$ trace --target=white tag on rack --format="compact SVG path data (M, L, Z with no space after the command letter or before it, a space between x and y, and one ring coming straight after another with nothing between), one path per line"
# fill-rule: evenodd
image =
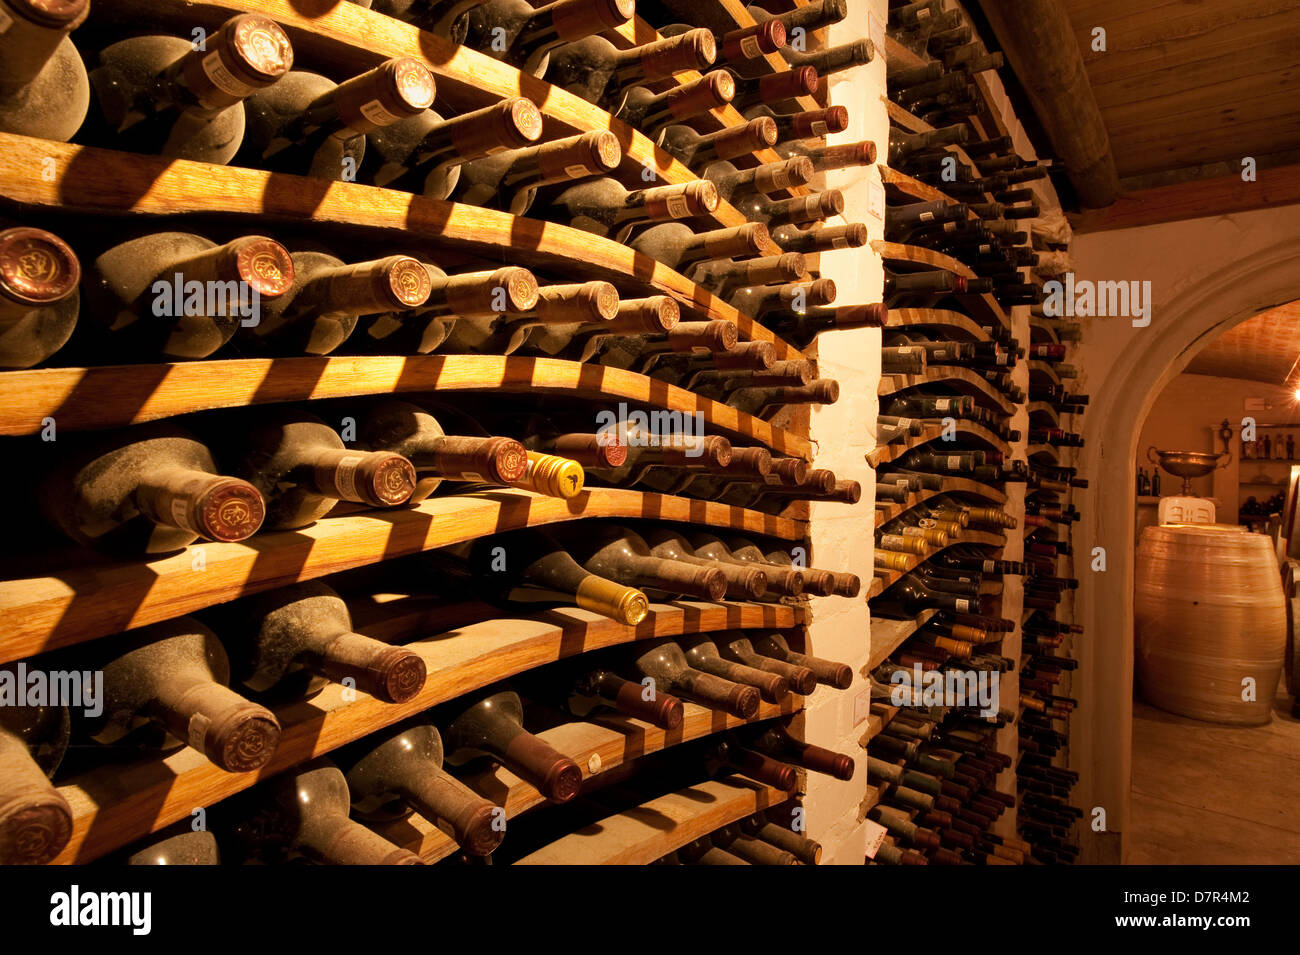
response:
M865 721L870 716L870 706L871 702L870 695L870 688L869 686L858 693L854 701L854 727Z
M877 178L869 179L868 197L868 214L880 221L884 221L885 195L883 183Z
M888 833L887 829L873 820L868 819L863 822L866 828L866 857L873 859Z

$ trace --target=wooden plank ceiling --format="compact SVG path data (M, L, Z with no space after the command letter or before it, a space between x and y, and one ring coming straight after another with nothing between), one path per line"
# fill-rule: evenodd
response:
M1260 313L1235 326L1204 347L1184 370L1190 373L1252 380L1300 388L1300 379L1296 376L1300 368L1300 300L1275 307Z
M1109 139L1124 196L1110 212L1123 220L1109 224L1105 212L1085 214L1081 229L1121 227L1300 201L1300 0L1060 0L1072 26ZM1256 159L1268 194L1241 182L1241 159L1248 156ZM1093 50L1093 30L1105 28L1105 52Z

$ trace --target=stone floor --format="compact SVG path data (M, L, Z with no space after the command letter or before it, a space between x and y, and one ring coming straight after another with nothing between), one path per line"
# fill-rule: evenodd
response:
M1263 727L1233 728L1196 721L1170 714L1136 700L1134 704L1131 823L1127 838L1127 864L1300 864L1300 722L1290 716L1290 698L1283 694L1275 701L1273 722Z

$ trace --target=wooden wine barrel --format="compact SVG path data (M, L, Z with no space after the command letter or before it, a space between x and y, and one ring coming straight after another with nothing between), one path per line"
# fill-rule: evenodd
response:
M1222 525L1164 525L1145 528L1139 541L1135 593L1136 670L1141 697L1162 709L1208 722L1257 726L1269 722L1284 655L1287 623L1282 583L1269 537ZM1253 692L1248 692L1246 679L1253 679Z

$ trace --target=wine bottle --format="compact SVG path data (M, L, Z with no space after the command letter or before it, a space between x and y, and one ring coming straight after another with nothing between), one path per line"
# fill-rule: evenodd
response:
M513 588L532 588L565 596L579 607L631 626L640 623L649 612L649 603L643 592L585 570L548 532L534 529L500 538L489 550L486 544L479 544L473 555L473 564L481 583L500 581L502 590L509 592Z
M389 355L426 354L437 350L446 343L463 319L487 337L494 322L526 315L538 305L539 289L536 277L528 270L513 265L491 270L449 275L439 267L425 260L423 266L430 276L431 290L425 302L416 308L361 316L357 328L347 342L349 349Z
M524 148L495 154L464 164L460 170L460 182L455 196L458 201L509 212L514 215L523 215L530 209L539 188L545 185L607 174L617 169L623 157L622 148L613 134L606 131L593 131Z
M394 822L406 817L413 809L451 835L462 849L475 856L487 856L501 844L505 828L494 824L504 812L444 770L444 746L437 728L420 715L365 738L334 756L345 774L355 816L371 822Z
M832 661L791 650L785 638L781 633L773 631L754 637L752 642L756 650L760 653L791 664L806 667L814 672L818 683L838 689L847 689L853 683L853 670L849 665Z
M774 200L761 195L749 196L737 204L737 208L753 221L763 221L771 230L786 225L796 225L805 227L842 213L844 209L844 197L839 189L832 189L804 196Z
M566 705L569 712L578 717L585 717L602 707L612 709L626 716L642 720L669 731L677 729L684 719L684 707L682 701L668 693L658 692L643 684L629 681L602 666L576 673L572 679Z
M728 298L731 305L741 312L754 318L762 318L771 313L812 308L827 305L835 300L836 286L833 280L820 278L812 281L768 287L760 286L739 289Z
M888 323L888 307L882 303L855 306L840 306L832 308L815 308L805 314L789 313L767 322L768 326L775 334L800 347L807 347L823 331L869 327L882 327Z
M539 140L543 129L541 112L532 101L521 97L510 97L484 108L445 118L433 110L427 110L369 133L366 159L368 178L374 185L404 190L436 199L447 199L458 186L462 164L504 151L526 148Z
M693 280L720 298L727 299L741 289L796 281L805 275L808 270L805 258L801 253L784 253L780 255L767 256L736 262L711 262L697 267L692 274Z
M724 631L713 635L715 644L723 657L755 669L774 673L785 678L793 691L805 695L812 693L817 685L816 676L810 668L789 663L758 653L749 639L740 631Z
M55 4L40 0L8 0L4 8L6 27L0 34L0 131L64 142L70 140L83 123L89 106L90 92L85 65L67 34L83 22L89 11L89 0L68 0Z
M732 75L725 71L718 70L707 73L698 79L655 92L637 85L628 91L624 104L616 117L641 132L656 143L664 129L671 125L681 123L727 105L735 94L735 84Z
M630 530L612 525L586 525L580 532L564 536L576 561L593 574L640 588L649 588L716 601L723 599L727 586L726 576L716 568L695 564L685 564L654 556L644 539Z
M297 767L262 784L249 797L250 812L235 825L236 838L246 856L270 863L283 861L290 853L297 853L318 864L341 865L421 865L419 857L405 849L397 846L349 816L352 799L347 780L339 768L326 758L320 758Z
M654 226L635 236L629 244L632 249L646 255L671 268L688 272L694 263L759 255L770 243L770 235L766 226L760 223L750 223L743 226L697 233L682 223L670 222Z
M231 17L198 48L186 39L170 36L135 36L106 46L99 53L97 66L88 73L96 110L85 138L93 144L223 165L237 154L245 133L245 98L271 85L290 71L294 55L287 35L272 19L252 13Z
M443 37L458 45L464 44L468 30L468 12L486 0L375 0L370 8L379 13L413 24L420 29Z
M798 786L798 773L795 767L771 758L756 750L748 747L734 734L728 734L725 738L709 745L705 752L705 766L711 775L725 769L732 770L758 782L792 794Z
M244 142L235 160L241 164L329 179L354 179L365 154L365 134L427 110L434 100L435 86L432 74L420 60L400 56L338 84L317 73L294 70L283 75L273 85L252 94L244 102L246 121Z
M757 712L760 699L759 691L755 687L735 683L692 667L678 644L668 639L654 640L649 644L638 644L634 655L629 658L629 665L643 678L652 678L655 692L670 692L714 709L719 709L741 719L751 719Z
M872 141L863 141L833 145L814 144L798 141L780 144L777 149L778 154L788 156L803 156L812 162L815 171L826 172L841 169L872 165L877 159L876 146Z
M714 643L705 635L695 635L681 638L681 644L685 652L687 661L694 668L738 684L752 686L759 690L761 698L770 703L780 703L790 692L790 684L787 678L777 673L752 667L723 657Z
M291 254L293 282L288 291L263 305L258 322L242 325L240 340L251 348L270 353L324 355L336 350L355 331L360 316L415 309L426 302L432 292L433 277L419 260L402 254L351 264L323 252L301 251Z
M576 763L524 728L522 702L516 693L507 689L489 690L470 705L455 704L443 735L446 760L455 767L477 757L488 756L537 788L544 797L555 803L567 802L578 794L582 784L582 772Z
M5 770L0 786L0 865L46 864L61 852L72 837L73 813L67 801L49 781L61 762L68 745L70 722L68 710L61 706L10 705L0 706L0 764ZM21 677L15 666L0 667L0 676L13 687Z
M398 400L384 400L369 407L358 431L358 443L370 451L385 451L400 454L412 463L419 478L411 498L418 501L427 498L444 481L474 482L513 485L524 479L528 469L527 450L516 440L504 437L448 436L435 416L416 405Z
M621 27L633 18L634 0L559 0L536 8L525 0L488 0L470 11L465 45L495 59L504 60L537 77L547 75L550 51L564 44Z
M187 829L170 836L153 839L146 845L136 848L127 858L125 864L133 866L150 865L220 865L220 855L218 843L212 832L205 830L196 831Z
M713 833L710 838L718 848L726 851L752 865L797 865L800 861L793 853L741 832L737 824L731 824Z
M191 746L229 773L255 772L270 760L281 737L279 724L271 712L229 690L230 664L219 640L211 630L191 617L178 618L119 635L87 659L103 671L103 708L97 716L85 716L80 732L101 744L113 744L145 724L157 725L174 739Z
M87 312L80 339L90 355L105 354L124 361L181 361L208 357L223 347L241 327L252 327L261 323L265 306L293 291L296 277L295 258L279 243L265 236L247 235L220 245L192 232L160 232L129 239L111 247L96 258L86 284Z
M761 568L697 557L688 541L674 530L662 526L652 525L643 529L644 537L653 555L660 558L688 564L697 564L715 568L723 574L727 582L725 594L728 598L738 600L757 600L767 593L767 576Z
M346 602L330 587L321 581L306 581L215 608L207 616L224 642L233 661L234 677L246 689L268 698L291 700L312 696L331 682L343 682L386 703L408 702L420 692L426 680L426 664L416 653L354 632Z
M265 513L264 499L250 482L219 474L207 447L175 425L162 422L79 439L39 486L40 507L47 519L71 539L85 545L129 554L155 554L176 551L201 538L217 541L239 541L251 536L261 526Z
M731 159L773 146L776 142L777 130L775 122L768 117L760 117L745 124L727 128L711 133L701 134L688 126L674 125L667 127L657 145L682 164L700 172L709 162Z
M797 596L803 592L804 581L801 573L795 569L782 567L768 562L753 545L742 545L739 553L734 552L720 538L701 532L689 534L688 539L696 556L718 562L759 569L766 575L768 589L774 594L781 596Z
M799 66L784 72L773 73L754 79L738 79L732 104L741 111L760 103L778 103L800 97L811 96L817 91L819 78L816 69L810 66Z
M744 832L771 845L790 853L805 865L818 865L822 854L822 845L790 829L770 821L767 816L760 812L741 820L740 825Z
M777 724L772 724L749 738L750 745L769 756L788 761L811 771L826 774L844 782L853 778L856 763L850 756L794 738L787 729Z
M474 319L462 317L452 326L442 347L443 352L474 354L482 353L510 355L527 345L539 328L553 330L556 336L572 335L582 326L595 324L602 325L615 319L620 305L617 289L610 283L598 280L578 284L540 286L534 307L515 314L498 313L495 318Z
M415 490L416 472L408 460L392 452L351 450L345 447L339 435L322 420L296 409L272 407L256 411L256 424L227 443L233 445L227 457L232 463L233 474L244 476L261 494L266 502L267 526L283 530L307 526L325 515L340 499L382 508L404 504Z
M848 127L849 115L847 108L842 106L833 106L823 109L802 111L794 113L779 113L765 103L745 109L744 117L751 120L760 117L770 117L777 125L778 146L774 147L779 154L792 156L802 154L803 144L799 141L807 139L819 139L829 134L842 132Z
M954 124L950 126L919 133L909 133L896 127L891 127L888 157L888 166L901 168L905 167L909 156L921 151L939 148L950 145L963 145L970 135L966 126Z
M628 90L635 86L645 87L684 71L702 71L714 63L717 55L716 42L712 33L704 28L621 50L603 36L594 35L563 45L552 51L546 73L548 82L599 106L613 116L624 106Z
M732 202L740 197L756 194L769 194L793 187L806 185L812 177L814 171L811 161L804 157L797 157L787 160L759 165L749 169L740 170L724 159L711 163L703 169L703 177L713 182L720 198Z
M81 273L80 264L74 252L61 238L44 230L23 226L4 227L0 223L0 369L23 369L40 364L58 351L70 339L79 316L80 300L78 289Z
M850 573L828 571L816 568L798 567L796 569L804 576L806 592L819 596L837 595L847 597L857 597L861 588L861 580L857 575ZM791 554L783 549L771 549L763 555L769 562L787 567L795 567ZM744 543L743 539L735 538L735 542Z
M869 39L861 38L848 43L826 48L815 52L799 52L792 50L785 52L785 57L791 68L800 68L807 67L815 69L819 77L824 77L872 62L875 55L875 47Z
M553 197L548 196L538 211L541 217L600 235L622 238L632 225L644 222L663 222L711 214L718 207L719 197L713 184L707 180L697 180L687 183L629 190L614 179L602 177L570 185Z

